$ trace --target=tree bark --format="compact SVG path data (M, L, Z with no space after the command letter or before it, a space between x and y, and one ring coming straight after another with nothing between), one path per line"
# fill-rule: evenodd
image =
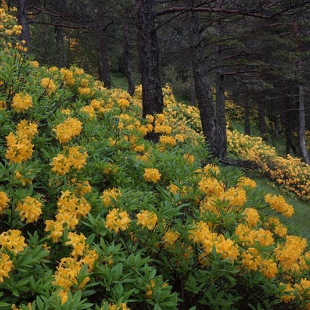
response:
M129 23L128 25L129 14L127 10L125 13L125 17L123 27L123 32L124 48L123 57L124 69L128 84L128 92L132 97L133 95L135 90L135 86L133 77L132 72L129 61L129 51L130 47L129 34Z
M189 31L190 49L193 75L198 106L205 142L209 148L211 155L215 158L221 158L222 154L221 144L219 143L217 123L216 122L216 111L212 96L211 89L208 76L209 76L208 69L205 61L204 52L204 48L202 43L198 16L193 12L189 12L187 17L188 21ZM194 2L190 0L186 0L187 7L192 7Z
M60 18L56 18L55 23L54 29L56 36L56 52L59 58L58 65L58 66L63 67L67 67L67 60L65 50L64 37L63 32L63 28L57 25L62 23ZM60 12L65 9L66 5L66 1L64 0L58 0L56 1L55 2L55 6L57 11Z
M159 51L158 40L155 28L153 5L153 0L136 0L135 5L138 27L138 38L140 61L142 80L142 116L159 114L163 112L163 98L160 75L159 60ZM147 134L146 138L154 142L159 141L159 135L154 132Z
M28 21L27 6L28 5L27 0L18 0L17 5L17 14L18 24L22 26L22 32L20 38L20 39L25 41L28 48L29 50L30 40L30 33Z
M244 107L244 130L245 134L250 136L251 135L250 120L250 111L249 102L246 100Z
M221 44L216 46L216 51L215 55L218 68L216 72L216 76L215 80L216 86L216 117L218 134L219 152L219 158L224 159L227 155L227 145L226 122L225 99L225 97L223 61L222 48ZM217 35L221 36L223 32L222 26L220 22L215 24ZM217 0L217 6L221 8L222 0Z
M99 66L100 64L99 72L100 76L99 77L101 81L103 81L105 87L109 89L111 88L111 82L110 69L108 51L108 45L106 35L106 30L108 26L104 26L104 16L102 8L100 4L98 4L97 13L97 21L99 40L99 51L100 59Z
M268 141L268 134L266 121L265 116L265 110L264 101L260 98L258 102L258 123L261 136L264 141Z
M304 85L300 85L298 86L299 92L299 126L298 137L300 154L302 159L305 163L310 164L310 160L309 155L307 149L305 137L306 128L305 117L305 89Z
M299 118L298 131L298 142L300 155L302 159L305 163L310 164L310 160L309 155L307 149L305 137L306 128L305 119L305 88L303 78L303 69L304 71L301 55L302 49L300 39L299 41L300 29L297 20L294 20L293 27L294 25L294 33L297 39L297 51L298 55L297 66L297 73L299 77L298 82L298 93L299 107L298 114Z

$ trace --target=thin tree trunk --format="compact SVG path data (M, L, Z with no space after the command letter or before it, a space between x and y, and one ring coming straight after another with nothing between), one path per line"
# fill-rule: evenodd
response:
M268 141L268 137L267 126L265 116L265 108L263 100L260 98L258 102L258 123L261 136L264 141Z
M21 40L25 40L26 44L29 50L30 38L30 33L28 21L27 7L28 5L27 0L18 0L17 7L17 14L18 24L22 26L22 32L20 38Z
M189 31L190 49L193 75L198 106L205 142L209 148L212 156L216 158L221 158L222 154L221 145L219 144L218 131L216 121L216 111L212 96L211 89L208 77L209 75L204 55L204 48L202 44L201 36L198 17L194 12L188 12L188 19ZM194 2L190 0L186 0L187 7L192 7Z
M61 23L61 20L58 18L56 18L54 29L56 36L56 53L59 57L58 66L63 67L67 67L67 60L65 52L64 37L63 32L63 28L56 25ZM61 11L65 8L66 4L66 0L57 0L55 3L56 9L57 11Z
M129 26L128 22L129 18L129 14L127 10L125 13L125 17L123 26L124 30L123 34L124 44L124 48L123 59L125 74L127 79L128 85L128 92L132 97L133 95L135 90L135 86L133 77L132 72L129 61L129 50L130 46L129 33Z
M222 46L216 46L216 51L215 55L218 68L215 79L216 85L216 117L218 134L219 152L220 150L219 158L224 159L227 155L227 143L226 122L225 99L225 92L223 63ZM221 36L223 32L222 23L219 21L215 25L218 36ZM223 0L217 0L217 7L221 8Z
M296 65L299 78L298 85L299 112L298 117L299 121L298 128L298 142L300 155L302 159L305 163L310 164L310 160L309 155L307 149L305 137L306 128L305 121L305 88L303 78L303 73L304 69L301 57L302 49L301 43L299 39L300 33L300 28L297 20L294 20L293 27L294 25L294 33L297 39L297 50L298 56L297 65Z
M143 106L142 116L159 114L163 112L163 98L160 75L159 60L159 49L157 36L154 21L153 0L136 0L135 4L138 26L138 37L142 82L142 108ZM154 142L159 141L159 135L153 131L146 136L146 138Z
M244 130L245 134L250 136L251 135L250 120L250 110L249 103L246 99L246 102L244 106Z
M299 85L299 126L298 137L300 154L302 159L305 163L310 164L310 160L309 155L307 149L305 137L306 128L305 121L305 89L303 85Z
M105 87L109 89L111 88L111 82L110 69L108 51L108 45L106 35L106 30L108 26L108 25L104 26L104 16L101 5L99 3L97 11L97 20L99 39L99 44L100 66L100 78L103 82Z

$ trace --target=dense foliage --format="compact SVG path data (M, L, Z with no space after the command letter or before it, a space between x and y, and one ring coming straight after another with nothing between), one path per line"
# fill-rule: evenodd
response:
M201 135L197 109L176 102L169 86L164 89L165 113L141 119L141 89L137 87L134 98L121 89L108 90L81 69L74 67L67 69L41 67L26 54L23 45L14 38L20 31L13 17L1 8L0 95L0 291L0 309L304 309L310 306L309 252L306 239L289 234L286 227L278 220L277 213L290 217L294 210L282 197L262 193L254 187L256 183L234 170L224 169L209 161ZM143 138L152 129L161 134L159 144L153 144Z

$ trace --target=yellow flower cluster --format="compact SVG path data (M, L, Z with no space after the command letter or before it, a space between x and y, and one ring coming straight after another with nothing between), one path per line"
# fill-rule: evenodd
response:
M16 255L20 252L22 252L27 245L25 242L25 238L21 235L21 231L19 230L13 230L11 229L7 231L0 234L0 245L2 250L5 249L11 252Z
M274 217L270 217L266 223L265 222L266 227L272 231L277 235L284 238L287 234L287 228L282 224L278 218Z
M57 205L58 208L56 216L56 221L52 220L46 220L45 223L46 224L45 231L50 232L50 236L54 242L58 242L59 238L63 236L64 226L68 228L75 229L80 219L84 217L88 214L91 209L91 207L84 197L78 197L73 193L67 190L63 192L58 200Z
M75 81L73 72L70 70L69 69L61 68L60 70L61 76L65 84L65 85L72 86L74 85Z
M244 251L241 255L242 259L241 260L242 265L249 270L255 271L258 270L263 273L265 277L269 279L274 278L277 274L278 270L276 262L272 259L264 259L257 249L252 247L251 247Z
M82 128L82 122L77 119L78 118L72 118L70 117L67 119L62 123L56 126L56 128L52 130L56 133L56 138L58 139L61 144L69 142L71 139L81 134Z
M137 223L137 225L141 225L144 229L145 226L149 230L153 230L157 223L157 215L153 212L151 212L147 210L142 210L141 212L136 215L138 220Z
M277 155L275 148L269 146L261 140L263 138L255 137L250 137L242 134L237 131L233 131L227 130L227 139L230 150L241 158L252 161L260 167L265 174L266 174L278 184L295 193L299 197L310 199L310 166L302 162L300 158L294 158L289 155L285 158Z
M86 106L84 106L79 110L82 112L83 112L88 115L90 119L92 119L96 117L96 113L94 107L90 105Z
M23 197L22 202L17 203L16 211L18 211L22 221L26 220L27 223L31 223L37 221L39 217L42 213L42 203L33 197L28 196L24 198Z
M6 138L8 148L6 152L6 158L12 162L16 163L20 163L29 159L32 157L33 149L34 145L31 143L31 139L38 133L37 128L37 124L29 122L27 120L23 120L17 125L17 129L16 134L11 132Z
M56 272L55 272L53 284L63 289L58 293L61 299L62 305L66 302L68 298L68 293L72 286L78 286L78 289L82 290L89 281L90 279L87 275L82 283L78 283L77 278L79 274L82 267L87 264L89 273L92 270L94 263L99 257L95 250L86 250L84 257L79 260L72 257L66 257L62 258L59 264L56 268Z
M280 264L282 268L285 272L299 272L301 268L304 264L300 263L305 259L301 256L307 245L306 239L296 236L287 236L286 241L284 245L279 244L274 251L276 257Z
M6 29L5 31L5 35L10 36L17 35L15 36L20 36L22 32L22 26L20 25L14 25L12 29Z
M293 206L292 206L286 202L283 196L281 195L278 196L270 194L266 194L268 195L265 195L265 201L269 204L271 208L282 214L286 217L290 217L293 215L294 211L294 210Z
M18 113L27 111L29 108L33 106L32 98L29 94L17 93L13 96L12 103L11 105L14 110L14 111Z
M44 88L48 95L50 95L55 92L57 88L54 82L51 78L47 78L47 77L42 79L40 84L42 88Z
M144 171L143 177L145 181L149 182L156 183L160 180L161 176L161 175L158 170L159 169L153 168L145 168Z
M118 305L114 304L109 304L108 306L108 310L130 310L129 306L128 308L127 305L124 303L119 303ZM102 306L101 310L105 309Z
M13 269L14 265L13 266L13 261L11 261L9 255L8 255L4 253L0 252L0 282L1 284L4 280L4 276L5 277L9 278L9 272Z
M69 231L68 236L69 241L66 242L66 245L72 245L73 249L73 250L71 254L76 260L80 255L81 257L84 253L86 242L86 237L82 234L78 234L74 232L70 232Z
M246 217L245 221L248 226L251 227L257 227L257 225L260 220L260 216L257 211L256 209L252 208L246 208L243 213Z
M71 168L73 168L77 170L80 170L85 166L88 155L86 151L82 152L80 152L81 147L77 146L72 146L74 147L69 147L64 149L67 154L59 154L55 157L52 159L52 163L50 164L54 167L50 170L57 173L57 175L64 175L69 172Z
M167 248L173 247L173 246L176 242L180 236L180 234L176 231L169 229L168 229L163 236L162 239L164 242L164 247Z
M127 229L129 224L131 220L130 221L129 215L126 211L122 211L116 208L115 208L111 210L106 217L106 226L109 230L114 231L117 233L121 230L123 231Z
M238 237L239 238L239 242L243 245L249 246L253 246L257 241L261 246L269 246L274 244L274 240L272 232L268 230L261 228L257 230L253 230L248 226L244 224L240 224L235 228L235 233Z
M0 192L0 216L8 206L8 204L9 200L10 200L5 192L1 191Z
M109 207L110 206L115 207L114 201L116 201L118 196L122 195L120 189L113 187L113 188L105 190L104 190L102 195L101 198L105 207Z
M165 145L163 146L169 145L167 146L172 146L172 147L176 145L177 141L175 137L165 135L161 135L159 140L160 144Z
M199 257L199 261L204 267L209 265L208 257L211 253L214 246L216 250L216 253L224 259L228 259L234 262L239 257L239 252L238 245L234 243L234 241L230 239L226 239L222 234L218 234L211 231L207 223L200 221L201 222L195 223L194 227L191 232L190 238L195 242L200 244L202 247L202 252Z

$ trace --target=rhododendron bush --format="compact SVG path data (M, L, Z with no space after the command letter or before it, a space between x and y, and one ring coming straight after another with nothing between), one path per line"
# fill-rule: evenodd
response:
M199 131L199 118L197 109L176 102L169 85L163 89L165 96L165 113L141 119L141 87L137 87L134 98L121 89L109 90L79 68L62 69L42 67L22 50L17 40L20 29L16 27L14 18L1 8L0 49L0 297L0 309L301 309L310 307L309 253L306 239L291 235L276 215L291 216L295 210L280 196L261 193L253 180L247 178L237 170L222 168L210 161ZM152 144L143 137L152 130L161 134L159 144Z

